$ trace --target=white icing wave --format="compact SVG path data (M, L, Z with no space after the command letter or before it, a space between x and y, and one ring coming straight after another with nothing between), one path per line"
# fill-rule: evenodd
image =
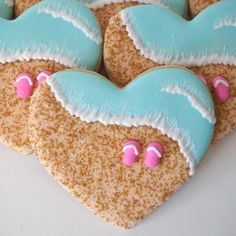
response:
M182 53L177 54L174 59L172 54L168 55L168 53L161 49L158 50L155 45L155 48L150 46L149 48L145 47L142 41L140 40L132 26L131 22L126 11L122 10L120 13L122 23L126 28L128 35L133 41L134 45L140 52L145 58L149 59L158 64L163 65L177 65L189 67L194 66L205 66L211 64L235 65L236 65L236 57L232 56L227 53L227 48L223 48L222 51L224 55L218 55L214 53L207 52L207 53L203 51L198 53L198 55L193 55Z
M72 56L68 56L72 53L63 53L58 50L57 52L52 52L52 51L48 49L47 51L42 51L39 49L37 50L27 49L23 51L21 50L17 50L13 51L13 50L9 53L3 52L5 51L0 51L0 63L4 64L6 63L10 63L18 60L21 61L28 61L32 59L39 60L50 60L54 61L71 68L82 68L86 69L88 67L87 66L83 64L79 58L75 58Z
M14 0L6 0L4 1L6 6L11 7L15 6L14 5Z
M189 147L194 145L192 141L190 132L176 127L178 127L177 123L179 123L174 119L170 120L169 118L167 119L165 114L161 113L156 117L149 116L141 117L116 116L111 115L102 113L97 110L91 111L92 110L84 107L79 110L78 111L78 107L73 104L69 103L65 97L64 97L59 85L51 78L47 82L55 96L58 102L60 102L63 108L64 108L73 116L79 117L82 121L90 123L91 122L99 122L105 125L120 125L130 127L149 126L158 130L164 135L166 135L175 141L179 143L180 150L186 159L186 161L189 165L190 170L188 175L194 175L197 167L194 160L194 155Z
M196 97L193 92L186 89L181 86L177 85L174 86L167 86L166 88L162 89L162 91L173 94L183 95L183 96L187 97L187 98L192 106L194 108L201 113L202 117L208 120L210 123L215 124L216 121L215 116L214 110L211 109L205 106L205 104Z
M224 27L230 27L228 26L235 27L236 27L236 18L231 16L227 16L219 20L215 23L214 29L220 29Z
M162 0L99 0L92 2L88 4L89 3L84 2L89 8L93 9L97 9L105 6L106 5L114 4L118 3L131 2L136 2L142 4L157 4L163 7L168 8L170 7Z
M44 7L38 10L39 15L40 14L44 13L45 14L49 14L53 16L55 18L61 18L66 21L72 24L73 24L74 27L80 30L88 37L93 41L98 44L102 44L102 40L101 36L98 31L93 30L89 23L66 11L67 10L60 9L56 7L52 6L46 6L48 7Z

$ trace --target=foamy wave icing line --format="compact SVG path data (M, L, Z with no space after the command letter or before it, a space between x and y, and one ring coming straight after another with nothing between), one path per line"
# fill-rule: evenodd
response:
M129 36L133 41L135 46L141 53L145 57L159 64L175 64L185 66L203 66L209 64L215 64L236 65L236 49L235 45L236 33L236 0L229 0L217 3L207 8L198 15L191 21L187 21L167 9L162 9L157 6L145 5L128 8L121 12L122 21L125 26Z
M157 129L179 143L180 149L190 166L190 175L193 175L197 166L205 153L211 141L214 129L215 118L213 102L210 94L207 88L204 84L197 76L190 72L183 69L172 67L174 68L161 68L152 70L140 76L123 89L118 88L109 81L97 74L91 72L70 70L54 74L47 82L56 98L69 113L87 122L100 122L105 125L120 125L128 127L136 127L146 125Z
M13 17L13 13L14 1L12 0L0 0L0 17L7 19L12 19Z
M99 25L95 17L87 7L75 0L45 0L33 6L16 19L12 21L7 21L3 19L0 19L0 63L12 62L20 59L20 61L34 59L53 60L66 66L74 68L87 68L93 70L97 68L100 61L101 50L102 46L102 37Z
M178 14L183 16L185 14L187 6L187 1L185 0L79 0L86 5L90 8L93 9L97 9L105 6L106 5L112 4L115 3L132 2L136 2L142 4L156 4L169 9L177 13Z

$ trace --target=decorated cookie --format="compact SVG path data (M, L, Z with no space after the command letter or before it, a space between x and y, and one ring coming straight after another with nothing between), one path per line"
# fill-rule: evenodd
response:
M189 0L189 7L191 16L193 17L200 13L202 10L214 3L218 2L220 0Z
M11 19L13 18L13 14L14 10L13 11L14 4L14 0L0 0L0 17L3 18L7 19Z
M120 89L100 75L90 71L68 70L54 74L36 91L31 100L29 115L30 139L39 159L54 178L61 184L76 198L83 204L91 209L95 214L116 225L126 228L132 227L151 213L184 184L195 172L198 165L211 142L214 129L215 118L212 98L205 84L192 72L176 67L169 68L165 67L151 70L141 75L124 88Z
M36 87L49 77L53 72L61 70L65 68L86 68L94 70L99 67L102 37L97 20L90 11L76 0L45 0L31 8L15 20L11 21L0 19L0 48L0 141L14 149L22 152L26 154L31 152L31 146L28 137L28 125L27 127L28 108L31 96L34 92Z
M101 27L104 31L106 27L111 16L115 15L117 13L121 10L127 7L128 7L141 4L157 4L165 8L168 8L174 11L178 14L184 16L187 8L187 0L77 0L86 5L94 12L101 25ZM41 0L15 0L16 10L16 15L20 14L27 8L40 1Z
M197 73L201 79L205 79L206 84L211 91L215 101L217 122L214 140L215 142L236 127L236 46L235 42L236 36L236 0L229 0L220 2L209 7L191 21L187 21L168 10L162 9L157 6L146 5L129 8L122 11L111 19L106 31L104 47L104 62L110 79L119 86L124 86L138 75L146 70L159 65L169 65L173 64L187 67Z

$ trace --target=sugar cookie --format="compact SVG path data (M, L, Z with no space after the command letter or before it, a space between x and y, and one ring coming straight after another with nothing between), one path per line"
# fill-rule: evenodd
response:
M95 71L99 66L101 54L102 38L99 25L96 19L90 11L76 0L45 0L26 11L19 17L12 21L8 21L0 19L0 86L0 141L17 151L27 154L31 152L31 146L28 137L28 127L27 123L30 98L38 84L47 76L45 72L43 77L37 77L43 72L50 71L50 73L67 68L87 68Z
M141 75L123 89L117 87L100 75L89 71L68 70L54 74L36 91L31 100L29 115L29 121L30 139L39 159L49 172L61 184L76 198L83 204L91 209L95 214L116 225L126 228L130 228L150 214L184 184L195 171L211 141L214 130L215 119L213 101L207 88L201 80L191 72L177 67L167 68L163 67L151 70Z
M235 44L236 34L235 22L236 16L236 0L229 0L214 4L206 9L191 21L187 21L168 10L155 6L147 5L137 6L123 10L111 19L106 31L104 46L104 61L109 78L118 85L123 86L138 75L146 70L159 65L178 65L188 67L200 76L205 77L208 86L211 91L215 102L217 123L214 141L217 141L236 127L236 48ZM218 77L224 77L224 82L220 80L216 83L217 87L212 86L212 81ZM223 95L227 95L227 100L222 99ZM219 91L224 94L219 97Z

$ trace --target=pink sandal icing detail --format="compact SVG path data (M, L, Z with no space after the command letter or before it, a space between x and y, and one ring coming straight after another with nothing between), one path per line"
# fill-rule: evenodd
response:
M217 76L219 77L214 78L211 83L212 83L212 85L215 91L216 96L218 97L221 102L227 102L230 96L229 88L229 84L227 80L223 77L221 76Z
M40 73L39 74L37 77L38 85L40 85L52 75L52 72L51 72L47 70L46 70L44 71L43 71Z
M140 144L136 141L135 141L132 140L125 143L122 151L123 153L123 163L128 166L129 166L133 165L136 160L138 155L140 154L141 150Z
M199 76L199 78L206 86L208 82L206 77L203 76Z
M151 142L153 143L149 144L146 150L145 158L144 162L147 167L152 169L156 167L157 167L164 152L164 150L163 145L157 142Z
M18 74L16 79L17 85L17 96L22 99L26 99L32 95L33 94L34 86L34 78L31 74L27 73L21 73L19 74Z

